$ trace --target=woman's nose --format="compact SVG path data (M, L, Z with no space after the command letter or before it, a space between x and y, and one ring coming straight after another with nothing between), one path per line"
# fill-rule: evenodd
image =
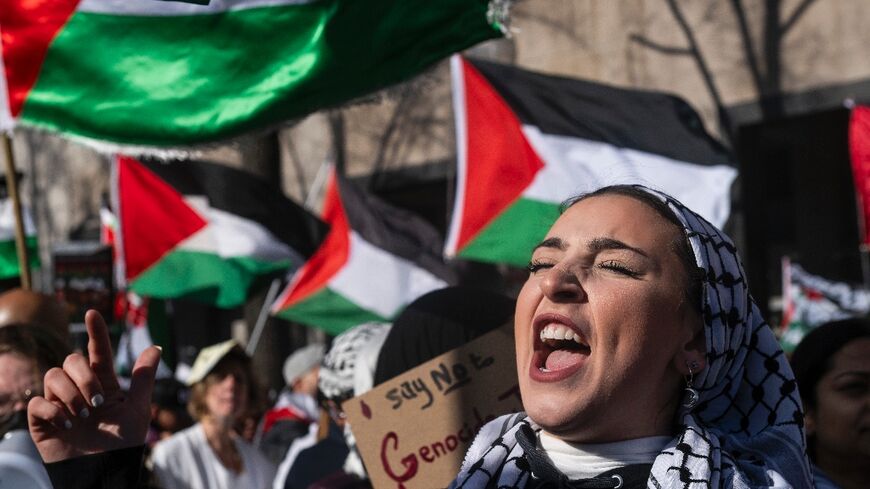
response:
M586 299L586 293L577 274L574 273L564 267L558 266L554 266L548 270L540 285L543 293L551 300L555 302L568 302L581 301Z

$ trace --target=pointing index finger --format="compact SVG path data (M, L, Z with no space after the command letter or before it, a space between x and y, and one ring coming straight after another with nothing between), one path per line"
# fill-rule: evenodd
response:
M112 350L107 326L102 316L95 310L87 310L85 317L85 323L89 339L88 346L89 362L99 381L103 388L105 394L114 393L120 389L114 370Z

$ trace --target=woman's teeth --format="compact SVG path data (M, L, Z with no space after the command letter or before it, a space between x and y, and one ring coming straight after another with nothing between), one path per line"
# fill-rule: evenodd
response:
M543 328L540 333L540 339L545 342L548 340L561 341L566 340L573 341L579 344L586 346L581 340L581 337L570 328L566 326L556 324L558 325L550 325Z

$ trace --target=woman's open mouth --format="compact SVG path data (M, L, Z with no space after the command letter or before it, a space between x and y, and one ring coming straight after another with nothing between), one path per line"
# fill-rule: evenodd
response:
M556 314L542 314L534 320L534 329L536 336L534 342L534 352L531 360L529 376L534 380L541 382L554 382L562 380L570 376L583 366L591 351L588 341L578 327L569 318Z

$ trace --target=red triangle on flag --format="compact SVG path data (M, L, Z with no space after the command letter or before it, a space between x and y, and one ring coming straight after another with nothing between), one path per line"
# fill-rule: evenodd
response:
M545 165L525 137L520 120L498 92L472 64L459 57L464 85L464 106L457 112L464 112L465 121L457 122L465 128L465 140L456 143L465 146L464 177L457 183L464 186L464 200L461 204L461 225L453 250L457 253L502 212L513 203L532 182L535 176ZM464 116L458 113L457 118Z
M50 44L72 15L80 0L9 0L2 2L0 9L0 23L3 27L0 39L0 53L6 73L0 73L6 77L11 115L15 117L19 114L29 91L35 84Z
M350 252L350 226L341 200L338 183L333 168L326 191L322 219L330 225L330 231L318 249L296 274L292 282L287 288L284 294L277 299L271 311L275 312L285 309L307 298L311 295L322 290L347 262Z
M207 225L206 221L184 201L183 196L175 189L133 158L122 156L116 158L121 241L125 265L125 275L128 280L133 280L145 270L158 261L180 243Z

